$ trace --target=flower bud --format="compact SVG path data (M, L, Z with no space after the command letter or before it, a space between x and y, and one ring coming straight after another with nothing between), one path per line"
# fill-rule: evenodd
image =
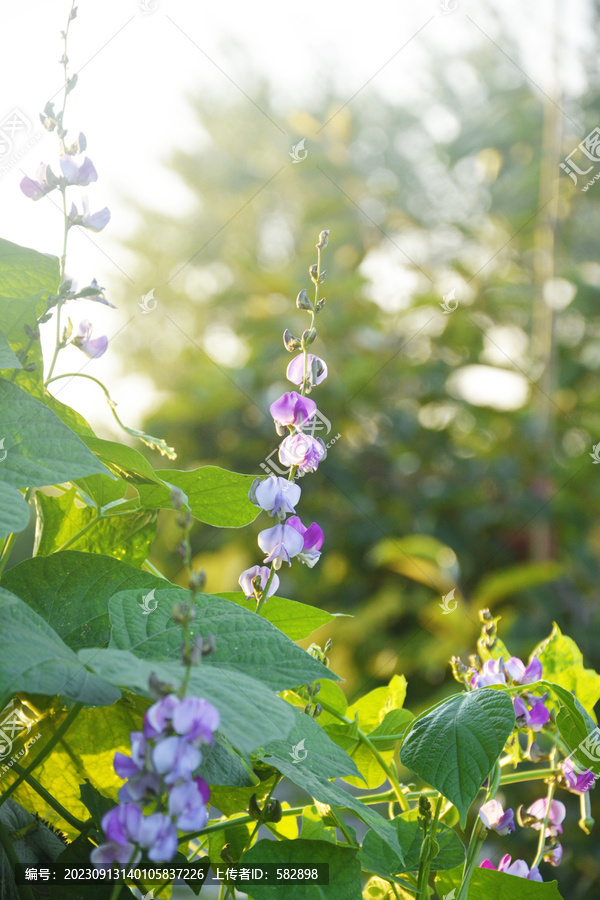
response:
M288 352L293 352L301 348L301 343L299 339L292 335L290 331L286 329L283 335L283 339L284 345Z
M323 709L323 708L320 703L317 703L314 708L312 714L313 718L317 718L322 713Z
M184 529L188 529L192 522L192 516L190 510L184 510L176 517L176 523L180 528Z
M325 302L325 298L321 298L321 299L317 301L316 307L316 311L319 312L324 308Z
M324 249L328 243L329 232L329 228L321 232L319 236L319 240L317 244L316 243L316 248L320 250Z
M202 646L202 656L210 655L216 651L216 640L215 636L210 632L203 641Z
M302 337L302 348L306 347L313 343L317 336L317 331L314 327L304 331Z
M326 643L324 649L325 652L330 651L333 645L333 642L331 638L329 638Z
M313 305L309 298L305 289L302 289L299 293L296 300L296 305L298 309L305 310L313 310Z
M313 283L317 284L318 274L318 265L314 264L309 267L309 274Z
M261 811L257 801L257 796L255 792L251 797L249 801L248 809L248 813L252 818L256 820L260 819Z
M206 582L206 575L205 570L201 569L199 570L191 572L189 580L189 587L191 591L196 592L202 592L205 586Z

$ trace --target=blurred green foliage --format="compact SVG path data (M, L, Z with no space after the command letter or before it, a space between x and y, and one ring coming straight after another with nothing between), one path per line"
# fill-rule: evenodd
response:
M476 53L433 68L429 105L411 109L383 101L371 86L350 102L330 94L312 111L275 109L267 84L244 88L285 134L243 97L234 106L201 94L192 107L203 131L198 146L182 147L169 162L195 198L190 209L167 216L147 210L130 244L138 260L135 284L155 288L158 308L127 335L128 366L151 376L162 399L147 426L178 449L177 468L216 463L241 472L261 474L260 464L278 444L268 406L285 389L288 357L280 339L286 326L295 334L305 327L305 315L294 308L295 295L306 286L319 230L330 228L324 309L314 350L327 361L330 377L311 394L340 436L316 475L303 479L302 519L319 522L327 535L323 557L314 571L300 565L282 574L279 594L354 616L339 619L316 634L333 635L332 666L345 677L350 700L401 672L408 680L408 705L416 711L448 694L449 658L474 652L481 606L502 617L502 636L513 654L526 658L555 622L580 645L587 665L600 670L598 599L600 475L589 456L600 435L600 262L597 249L600 186L582 193L557 165L598 121L598 88L580 98L581 133L490 44ZM193 536L197 561L208 569L210 591L235 590L238 572L261 559L254 540L264 520L240 532L198 526ZM577 899L600 877L590 838L569 846L559 875ZM152 561L176 579L178 533L168 513L163 513ZM494 405L477 405L465 398L500 372L505 380L494 382ZM306 137L307 159L294 165L288 151ZM455 587L456 612L444 615L439 603ZM441 298L454 289L458 308L444 315ZM464 382L465 366L484 366Z

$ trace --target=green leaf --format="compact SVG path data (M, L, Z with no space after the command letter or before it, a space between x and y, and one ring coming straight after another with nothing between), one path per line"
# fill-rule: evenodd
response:
M99 509L101 509L124 497L127 491L127 484L123 479L100 475L92 475L85 478L75 480L75 482L85 500Z
M257 517L260 511L248 498L248 492L255 476L231 472L216 466L207 465L190 471L162 469L156 472L164 482L179 488L187 497L189 507L195 518L210 525L221 527L241 527L247 525ZM166 485L145 485L141 484L137 487L142 506L152 508L172 508L170 497L172 488Z
M41 253L0 238L0 281L2 296L7 297L27 297L36 292L45 290L52 291L57 289L59 274L59 261L57 257Z
M269 621L290 638L296 642L307 637L318 628L334 620L337 616L345 614L332 614L326 611L299 602L275 596L271 596L262 606L259 613L260 617ZM254 599L247 601L243 592L219 592L218 596L234 602L249 610L254 611L257 603Z
M12 350L10 346L9 342L4 333L0 331L0 370L5 369L21 369L22 366L19 360Z
M593 670L584 668L582 654L577 645L572 639L562 634L559 627L554 623L551 635L534 650L532 656L537 656L542 664L544 679L559 685L574 693L590 715L594 715L594 706L600 697L600 675Z
M60 276L58 259L4 240L0 240L0 319L3 331L14 354L21 355L21 363L35 364L35 370L31 372L19 369L15 378L15 383L39 397L43 397L43 364L40 339L30 340L26 327L35 331L38 318L47 311L47 297L58 290ZM0 357L0 374L7 363ZM9 362L7 368L14 369L14 364Z
M248 754L266 740L281 739L289 733L294 724L293 710L290 705L283 701L263 684L255 679L234 670L224 670L211 666L200 665L191 670L187 694L206 698L218 708L221 718L220 730L241 754ZM94 671L114 684L144 696L149 696L148 682L152 672L176 689L182 682L186 671L183 666L173 663L159 663L138 658L130 652L110 649L86 649L79 651L79 658Z
M121 443L101 439L93 435L82 435L82 439L86 445L105 465L112 474L137 485L144 483L161 484L160 476L155 473L151 465L142 454L133 448Z
M325 778L333 778L343 775L354 775L359 785L365 787L354 762L328 736L315 719L293 706L296 723L294 729L287 735L285 742L273 741L266 746L260 755L263 760L278 769L280 760L290 761L294 764Z
M387 742L376 740L383 735L393 735L404 732L413 715L409 712L401 709L406 693L406 679L402 676L394 675L388 685L373 690L347 709L345 713L346 717L353 720L358 716L357 725L369 737L374 734L376 738L375 745L388 765L392 761L398 740ZM358 740L357 726L337 723L324 726L335 742L344 748L355 762L362 776L360 782L355 778L343 778L349 783L361 787L364 781L369 789L375 789L386 780L386 775L368 747Z
M289 841L279 841L261 840L242 856L241 865L248 867L256 867L263 863L274 864L282 868L309 868L317 864L329 864L329 885L296 884L292 886L283 883L278 885L253 885L251 889L253 900L288 900L293 896L294 900L357 900L361 895L361 884L360 865L357 859L356 850L339 847L329 842L297 839Z
M548 689L558 699L560 706L557 716L557 725L561 736L569 748L576 763L593 771L596 775L600 775L600 729L596 726L594 721L572 693L563 687L544 680L538 683Z
M110 636L110 621L108 615L108 600L121 590L134 589L146 593L165 584L164 580L135 568L111 557L68 550L46 557L28 559L4 573L2 585L17 595L43 618L52 624L58 635L74 650L108 644Z
M233 787L248 787L253 783L238 754L224 742L221 735L217 734L213 744L202 749L202 763L197 773L210 785L223 785Z
M144 712L149 703L145 700L128 694L110 706L82 709L72 723L68 731L35 770L36 777L53 796L60 798L62 805L84 822L91 816L98 819L117 802L117 791L123 782L114 772L113 761L115 751L130 754L130 732L139 730ZM14 794L26 808L39 813L71 837L77 835L77 830L62 819L49 804L26 783L22 783ZM41 735L31 752L42 750L68 715L64 709L45 710L42 718L34 726ZM8 787L8 773L3 779Z
M403 743L400 753L400 762L438 790L458 808L462 828L464 827L468 810L501 752L516 722L511 697L500 691L483 688L478 690L453 696L415 720L411 730Z
M86 447L80 438L75 434L46 406L15 385L0 379L0 436L5 439L4 448L7 456L0 465L0 479L16 487L40 487L57 484L91 474L106 473L106 469Z
M325 841L336 844L336 827L326 825L316 806L312 806L304 808L301 820L301 827L300 838L306 840L316 840Z
M0 587L0 617L2 624L0 631L0 697L11 696L20 692L48 695L60 694L88 705L103 705L112 703L121 695L112 685L87 670L77 658L75 654L46 622L16 596Z
M418 822L419 813L417 808L393 818L392 823L398 834L398 839L404 853L404 864L397 857L375 832L369 831L365 836L362 850L359 857L363 869L384 878L394 875L419 870L420 854L423 837L423 832ZM431 864L432 871L451 869L464 863L465 849L457 834L444 823L439 823L435 839L440 849Z
M157 512L146 510L119 516L101 515L95 510L82 505L76 499L77 489L73 488L59 497L50 497L40 493L36 494L36 505L38 517L34 555L47 556L57 551L68 541L74 549L91 553L103 553L140 567L148 556L156 533ZM90 476L98 479L103 476ZM88 527L84 534L79 534Z
M276 765L277 769L294 783L305 790L317 801L334 806L341 806L350 810L377 833L385 842L389 844L397 855L401 856L402 852L398 842L396 831L390 823L379 814L336 783L330 782L322 772L314 772L302 763L294 763L291 752L287 753L289 758L280 753L276 758L265 752L260 758L268 765ZM288 751L292 751L291 743Z
M15 488L10 485L0 481L0 539L12 533L19 532L26 528L29 522L29 506L20 492Z
M473 871L469 887L468 900L564 900L558 891L556 881L542 883L533 881L493 870L476 867ZM461 881L462 867L461 869L439 875L435 880L436 889L438 896L443 897L455 890L457 894Z
M206 594L198 594L195 600L196 616L189 629L191 636L213 634L217 649L203 660L204 667L244 671L278 691L320 679L340 680L337 676L283 634L269 622L236 604L222 598ZM144 615L141 609L143 597L140 591L132 590L117 593L109 600L109 616L112 627L110 648L133 651L139 658L163 661L180 660L182 638L181 629L172 618L173 604L188 600L189 592L164 582L156 589L148 606L157 606L152 613Z

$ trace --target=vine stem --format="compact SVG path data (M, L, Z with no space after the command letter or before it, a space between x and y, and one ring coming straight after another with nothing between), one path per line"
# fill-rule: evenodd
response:
M358 730L358 740L367 747L376 760L391 783L395 797L403 811L408 811L410 807L403 791L400 785L397 774L394 768L393 763L389 766L379 751L359 727ZM346 724L352 725L354 722L345 716L325 702L320 700L321 707Z
M4 825L0 821L0 843L7 857L13 872L19 861L9 834ZM36 900L31 888L29 885L17 885L16 887L21 900Z
M444 795L440 794L437 801L433 819L429 833L424 837L425 855L421 855L417 884L417 892L420 892L422 897L426 897L426 892L428 884L431 864L434 857L433 849Z
M71 726L73 722L83 707L83 703L78 702L73 708L45 746L39 752L27 768L0 797L0 807L25 779L25 776L30 774L54 748Z
M30 774L18 764L14 762L14 769L23 776L23 780L33 788L39 796L47 802L49 806L55 810L67 823L82 833L88 830L93 823L93 820L88 820L89 824L80 820L74 816L57 800Z

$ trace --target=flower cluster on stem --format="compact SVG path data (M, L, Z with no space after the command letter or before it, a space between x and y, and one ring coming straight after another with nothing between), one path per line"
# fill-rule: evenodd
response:
M327 246L329 231L321 231L317 245L317 262L308 269L315 291L314 300L310 299L304 288L297 296L296 307L310 314L309 326L298 339L286 328L283 337L284 345L289 352L301 351L287 366L287 377L300 390L286 392L271 404L270 409L278 435L283 438L279 448L279 461L289 468L288 479L271 474L265 479L256 478L250 488L249 498L253 504L277 520L277 524L261 531L258 536L258 546L264 552L263 565L254 565L240 574L239 583L248 600L255 598L257 611L279 587L278 571L284 563L290 566L294 558L312 568L319 560L324 540L323 531L317 523L305 526L295 511L302 493L296 479L316 470L327 453L323 440L313 437L318 411L316 402L307 396L315 385L320 384L327 375L327 366L324 360L307 351L318 336L314 321L324 305L324 298L319 298L319 288L327 274L321 270L321 252Z

